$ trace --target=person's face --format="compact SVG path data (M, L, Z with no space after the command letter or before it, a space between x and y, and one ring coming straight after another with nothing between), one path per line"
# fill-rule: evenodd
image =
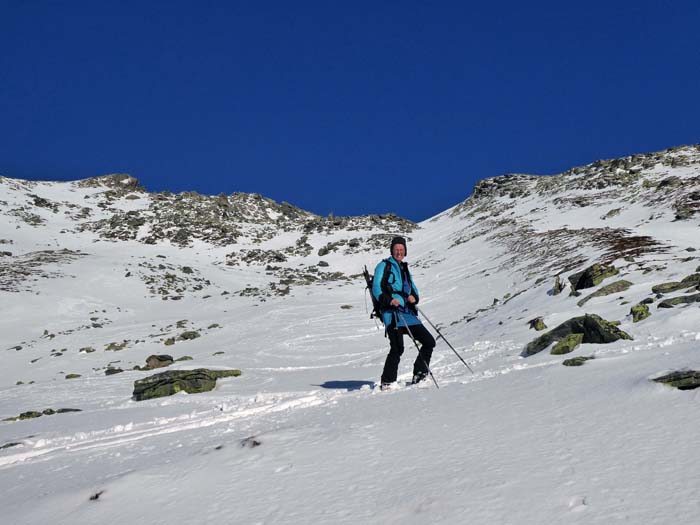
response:
M393 248L392 252L392 256L399 262L402 262L406 254L406 252L405 247L401 244L396 244Z

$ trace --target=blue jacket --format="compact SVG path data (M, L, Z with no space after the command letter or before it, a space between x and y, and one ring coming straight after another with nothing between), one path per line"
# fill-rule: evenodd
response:
M411 276L406 263L401 264L392 257L380 262L375 268L373 282L372 293L379 302L382 308L382 315L385 326L390 326L393 322L396 326L415 325L421 324L414 307L407 302L408 295L413 295L416 299L416 305L419 299L418 290ZM390 305L391 299L399 299L400 307L395 308ZM402 273L408 277L405 282ZM389 268L384 275L387 264ZM403 266L403 273L400 266Z

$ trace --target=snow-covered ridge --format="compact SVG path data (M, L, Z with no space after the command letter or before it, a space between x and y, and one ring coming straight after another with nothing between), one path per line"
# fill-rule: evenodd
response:
M466 201L417 226L394 216L323 217L249 193L215 196L146 192L135 178L121 174L63 183L0 179L0 421L0 504L7 523L239 522L244 523L522 523L658 523L695 520L698 473L678 463L696 454L698 390L681 392L651 381L671 371L697 367L699 259L698 254L700 151L696 145L595 163L553 176L510 175L481 181ZM374 387L386 356L387 341L368 315L360 271L387 256L389 239L397 233L408 236L408 260L421 293L419 305L474 370L471 374L440 339L430 365L441 389L426 384L380 393ZM132 401L134 382L155 373L144 364L155 354L171 365L164 369L241 369L241 377L221 379L211 392ZM600 318L609 333L627 335L606 343L583 338L569 354L559 355L543 334ZM409 379L415 350L407 338L399 379ZM592 358L576 369L561 365L569 358Z

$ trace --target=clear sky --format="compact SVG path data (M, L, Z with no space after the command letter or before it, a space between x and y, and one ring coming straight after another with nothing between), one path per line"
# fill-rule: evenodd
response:
M82 1L0 0L0 175L25 179L70 180L114 172L131 173L151 191L254 192L321 214L349 215L392 212L416 220L425 219L467 198L477 180L510 172L550 174L600 159L700 142L700 4L697 0L513 1L232 1Z

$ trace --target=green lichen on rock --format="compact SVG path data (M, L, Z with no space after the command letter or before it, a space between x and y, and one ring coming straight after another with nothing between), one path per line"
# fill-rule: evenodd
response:
M80 376L82 375L73 373L71 374L67 374L65 377L65 379L76 379L82 377Z
M616 327L613 323L593 314L586 314L586 315L569 319L552 330L546 333L529 343L520 355L526 357L533 355L547 348L553 343L560 341L570 334L583 334L582 343L603 344L610 343L620 339L633 340L630 335Z
M572 290L570 295L574 295L579 290L594 287L601 283L604 279L618 274L619 270L612 265L596 263L590 266L582 271L575 273L568 277Z
M700 371L688 370L681 371L676 371L653 380L653 381L671 386L681 390L692 390L700 387Z
M576 349L582 343L583 339L583 333L573 333L566 336L558 342L556 344L552 349L550 353L553 355L561 355L569 353Z
M201 336L200 332L194 331L186 331L182 333L176 338L179 340L192 340L197 338Z
M134 382L133 400L139 401L172 395L178 392L183 391L190 394L206 392L211 390L215 387L217 378L241 376L241 370L222 370L197 369L193 370L183 370L163 372Z
M632 284L631 282L624 280L620 280L601 287L600 289L581 300L577 303L580 308L582 306L591 299L598 297L609 295L622 292L627 290Z
M670 293L679 290L683 290L700 285L700 273L694 273L677 282L669 282L656 285L652 287L652 292L658 294Z
M567 359L562 362L562 365L567 366L582 366L586 361L594 359L594 356L590 356L586 357L585 356L581 356L579 357L578 357Z
M555 278L555 282L552 291L552 295L558 295L562 292L565 287L565 285L561 280L559 275L558 274Z
M647 304L639 304L632 307L630 313L632 315L632 319L634 323L641 321L651 316L649 308Z
M533 319L528 322L529 326L530 329L534 329L537 331L541 331L546 329L547 327L545 323L544 322L543 317L538 317Z
M700 294L693 294L691 295L681 296L669 299L663 301L658 304L657 308L672 308L677 305L682 304L688 304L698 302L700 302Z

